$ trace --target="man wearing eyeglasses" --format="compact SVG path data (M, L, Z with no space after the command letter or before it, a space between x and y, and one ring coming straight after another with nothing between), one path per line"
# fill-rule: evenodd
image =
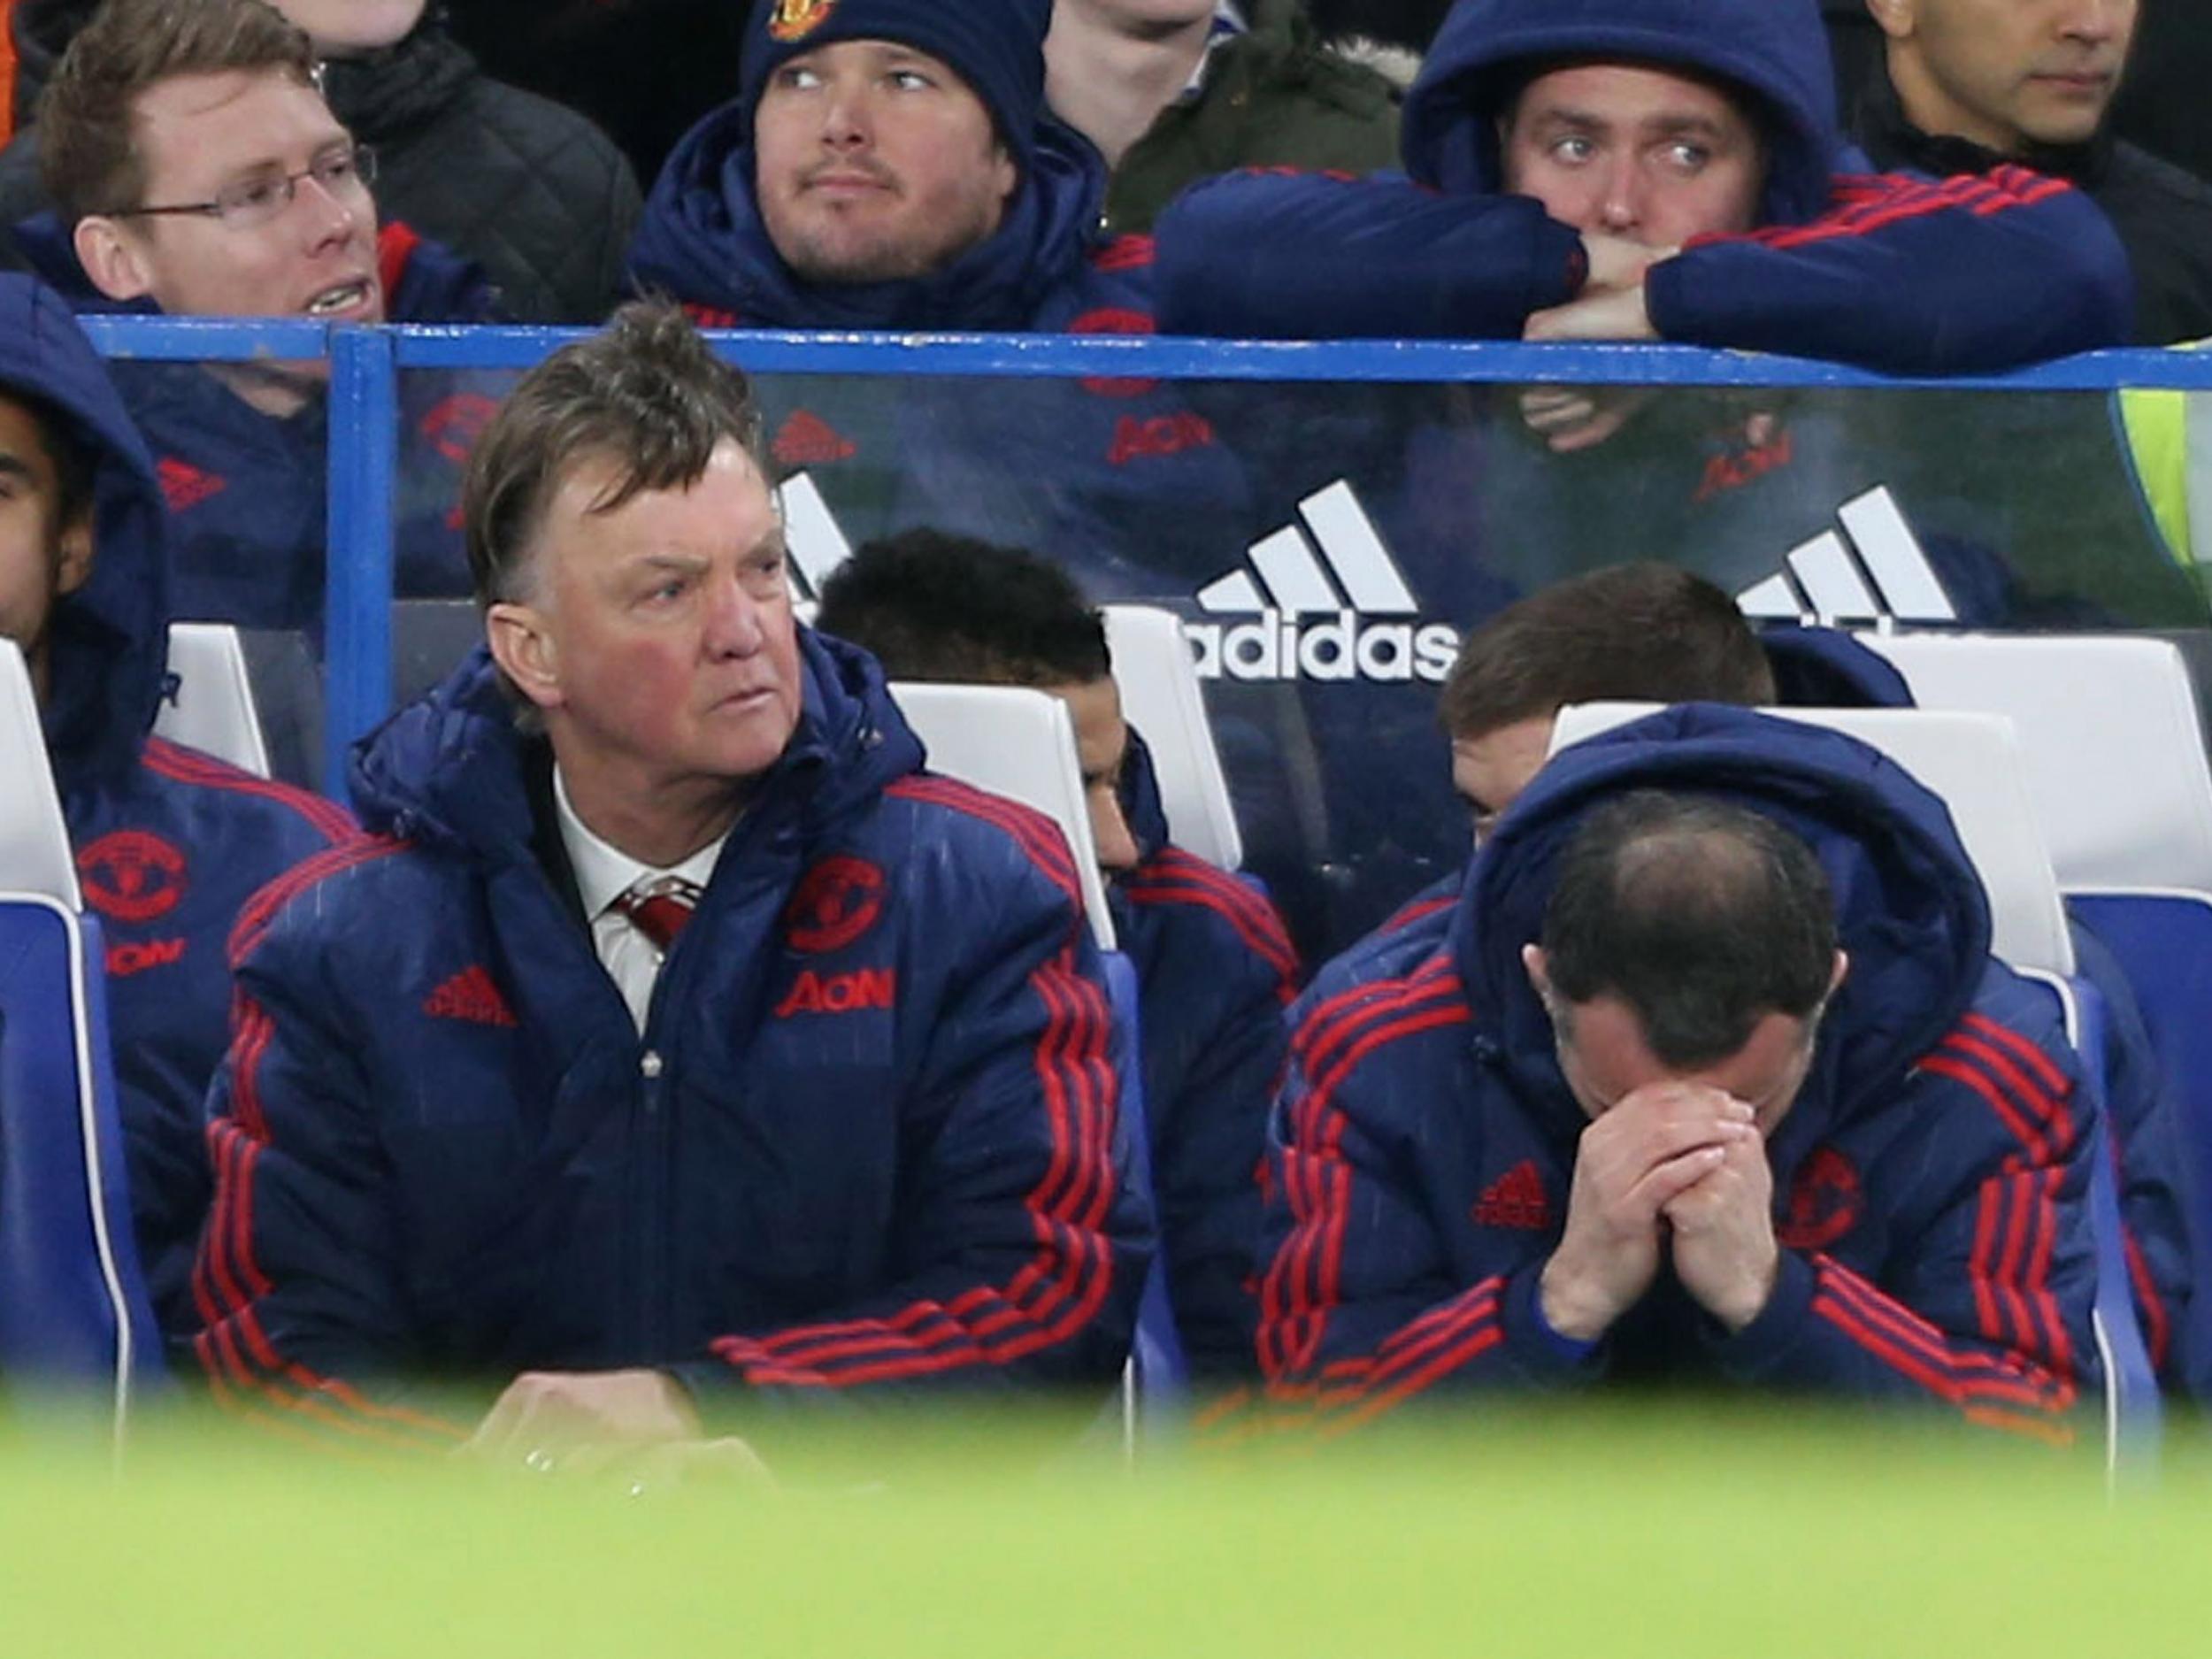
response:
M481 319L494 299L480 272L397 224L380 227L373 197L374 153L356 142L326 106L310 38L261 0L218 0L183 8L150 0L110 0L72 42L38 106L42 173L58 211L18 227L18 246L80 310L301 319L334 324ZM272 627L316 628L321 604L327 361L320 358L210 365L131 365L119 376L183 531L178 594L181 614ZM400 487L399 590L403 594L465 594L467 576L450 514L457 495L457 469L493 402L444 386L411 388Z

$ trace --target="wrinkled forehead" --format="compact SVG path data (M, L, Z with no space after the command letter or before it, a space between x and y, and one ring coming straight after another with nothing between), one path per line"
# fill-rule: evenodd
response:
M1528 66L1528 73L1502 103L1501 114L1509 130L1544 119L1631 130L1702 126L1755 136L1760 132L1755 99L1732 83L1685 65L1609 59L1551 61Z

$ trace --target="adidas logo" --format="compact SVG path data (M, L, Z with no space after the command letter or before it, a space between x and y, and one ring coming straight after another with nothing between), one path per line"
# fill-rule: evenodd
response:
M858 447L811 411L802 410L793 412L778 433L771 448L777 461L792 467L827 465L849 458L857 453Z
M1880 486L1843 503L1837 511L1839 530L1825 531L1794 548L1785 557L1783 570L1737 595L1738 606L1748 618L1763 620L1813 621L1829 626L1848 622L1956 622L1957 613L1929 558L1888 488Z
M174 457L162 457L157 464L157 479L170 511L180 514L227 488L228 480L198 468Z
M1447 625L1418 623L1419 605L1348 482L1339 480L1299 503L1298 522L1255 543L1247 553L1250 570L1233 572L1202 588L1195 598L1204 612L1252 617L1242 623L1194 622L1186 625L1202 678L1242 680L1443 681L1460 645L1460 631Z
M518 1023L488 971L480 964L463 970L437 987L422 1005L429 1016L500 1027L515 1027Z
M1520 1230L1544 1231L1550 1227L1550 1204L1539 1167L1532 1158L1516 1164L1484 1190L1471 1213L1477 1225Z

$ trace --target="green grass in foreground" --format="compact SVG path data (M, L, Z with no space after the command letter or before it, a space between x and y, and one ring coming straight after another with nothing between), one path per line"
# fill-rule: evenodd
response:
M2160 1481L2108 1497L2093 1459L1939 1432L1916 1420L1809 1417L1711 1402L1664 1411L1496 1409L1328 1452L1163 1456L1132 1473L1111 1457L1040 1450L1042 1428L1015 1418L909 1421L897 1450L855 1443L778 1489L692 1487L633 1500L616 1487L441 1464L408 1470L353 1466L193 1421L140 1437L119 1480L101 1455L28 1424L0 1440L0 1655L129 1655L132 1659L349 1654L1025 1655L1039 1659L1188 1655L2178 1655L2212 1651L2206 1448L2170 1442Z

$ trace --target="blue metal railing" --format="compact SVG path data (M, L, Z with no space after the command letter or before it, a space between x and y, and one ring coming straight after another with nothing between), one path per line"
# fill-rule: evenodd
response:
M1148 336L803 334L761 332L711 335L722 354L755 373L856 376L1097 377L1261 381L1603 383L1711 388L1886 388L1939 386L1949 390L2109 393L2119 389L2212 391L2212 351L2127 350L2085 354L2003 374L1932 381L1901 380L1831 363L1667 345L1425 342L1255 342ZM210 362L329 360L331 373L325 745L328 788L342 794L346 747L390 711L394 480L398 463L398 380L407 370L522 370L586 330L453 326L332 326L296 319L226 319L104 316L82 319L98 349L111 357Z

